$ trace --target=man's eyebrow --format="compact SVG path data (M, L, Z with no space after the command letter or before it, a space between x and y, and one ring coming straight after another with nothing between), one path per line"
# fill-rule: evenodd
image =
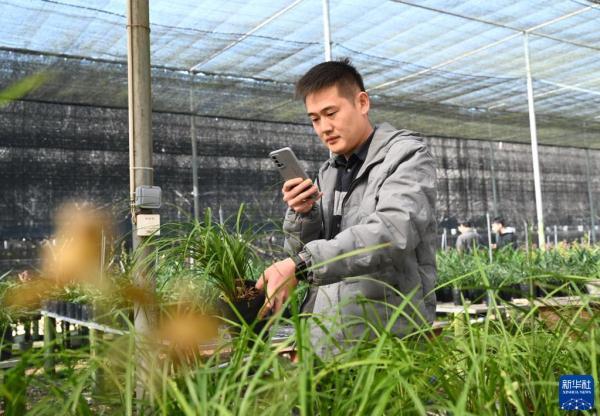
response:
M326 112L337 107L333 106L329 106L324 108L318 113L321 113ZM313 115L317 115L317 113L310 113L310 112L306 114L310 116Z

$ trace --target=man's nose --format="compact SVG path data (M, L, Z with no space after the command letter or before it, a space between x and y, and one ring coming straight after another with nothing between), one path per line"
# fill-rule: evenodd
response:
M319 126L322 133L328 133L332 131L333 127L332 123L330 123L326 118L322 119Z

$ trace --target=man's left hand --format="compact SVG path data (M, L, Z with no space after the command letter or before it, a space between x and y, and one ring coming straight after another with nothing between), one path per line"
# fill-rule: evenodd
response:
M257 283L256 288L262 291L265 291L266 297L265 303L259 315L262 319L269 311L277 312L281 309L286 301L297 285L298 281L295 276L295 262L290 258L274 263L264 271Z

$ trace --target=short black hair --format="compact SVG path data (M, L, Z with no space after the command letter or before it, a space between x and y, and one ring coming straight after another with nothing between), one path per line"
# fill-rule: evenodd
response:
M503 217L495 217L492 222L492 223L496 223L501 224L504 228L505 224L505 221Z
M305 101L307 96L310 94L335 85L338 87L340 94L352 100L357 90L364 93L365 89L362 77L355 67L351 63L349 58L344 58L340 60L323 62L313 67L305 74L300 79L296 84L295 93L296 97Z
M460 225L470 228L474 227L473 226L473 222L471 220L467 220L465 219L463 220L459 220L458 223L459 227Z

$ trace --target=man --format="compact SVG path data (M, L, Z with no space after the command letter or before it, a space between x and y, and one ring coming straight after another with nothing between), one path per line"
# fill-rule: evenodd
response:
M504 247L510 246L514 249L518 249L518 243L514 228L505 226L505 220L501 217L495 217L492 223L492 230L496 235L496 243L492 244L492 248L496 249L500 249Z
M308 71L296 84L296 93L303 101L317 135L334 156L322 165L315 184L309 179L296 178L285 182L282 191L284 200L289 206L284 222L285 247L292 256L267 268L256 286L267 293L266 310L278 311L300 280L307 279L311 286L310 293L302 308L303 312L313 312L321 322L311 326L311 341L319 353L325 353L327 336L339 344L363 337L369 325L382 327L393 319L392 333L401 335L411 332L411 323L419 326L434 319L436 302L433 291L436 280L435 253L436 225L435 221L436 175L434 161L424 142L411 131L396 129L386 123L374 128L369 119L370 101L359 72L346 60L321 63ZM400 317L393 315L406 299Z
M465 252L470 253L479 246L480 240L480 235L478 234L471 221L465 220L460 220L458 226L458 230L460 234L457 239L456 244L456 248L459 253Z

